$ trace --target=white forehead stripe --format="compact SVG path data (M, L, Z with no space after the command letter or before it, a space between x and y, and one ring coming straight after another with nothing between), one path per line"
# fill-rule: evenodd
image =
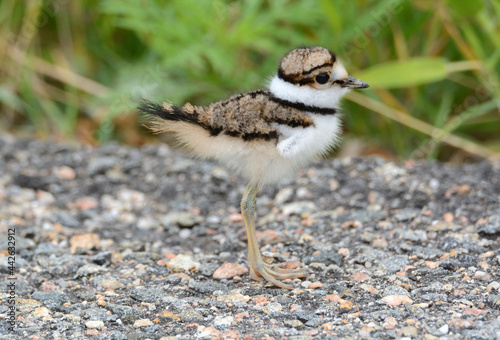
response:
M332 70L332 78L336 80L342 79L346 79L348 77L348 73L347 72L340 61L338 59Z

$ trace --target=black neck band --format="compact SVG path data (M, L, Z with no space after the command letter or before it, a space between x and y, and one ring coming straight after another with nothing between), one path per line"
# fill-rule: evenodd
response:
M332 115L337 113L337 110L334 108L316 107L318 106L307 105L303 103L299 102L294 102L279 98L270 93L268 98L272 101L284 106L290 107L303 111L324 115Z

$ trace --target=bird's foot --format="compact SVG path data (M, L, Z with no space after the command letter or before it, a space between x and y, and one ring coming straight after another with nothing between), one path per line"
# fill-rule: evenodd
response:
M254 280L261 281L264 279L270 282L279 287L286 289L294 289L293 287L280 281L283 280L308 277L309 273L305 269L301 268L295 268L291 269L287 268L283 268L278 264L271 265L264 263L262 259L252 261L252 259L249 259L250 267L250 275Z

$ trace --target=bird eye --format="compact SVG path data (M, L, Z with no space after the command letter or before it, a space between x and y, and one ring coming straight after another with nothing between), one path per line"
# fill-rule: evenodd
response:
M330 76L326 73L321 73L315 77L315 81L319 84L325 84L330 80Z

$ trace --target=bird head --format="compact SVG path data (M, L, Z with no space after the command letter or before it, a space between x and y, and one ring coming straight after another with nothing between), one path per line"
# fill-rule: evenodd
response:
M368 83L350 76L348 74L341 62L334 53L327 49L322 47L304 47L295 49L285 55L281 61L277 75L271 80L270 89L274 95L283 99L310 105L333 108L337 106L338 101L351 89L360 89L369 87Z

